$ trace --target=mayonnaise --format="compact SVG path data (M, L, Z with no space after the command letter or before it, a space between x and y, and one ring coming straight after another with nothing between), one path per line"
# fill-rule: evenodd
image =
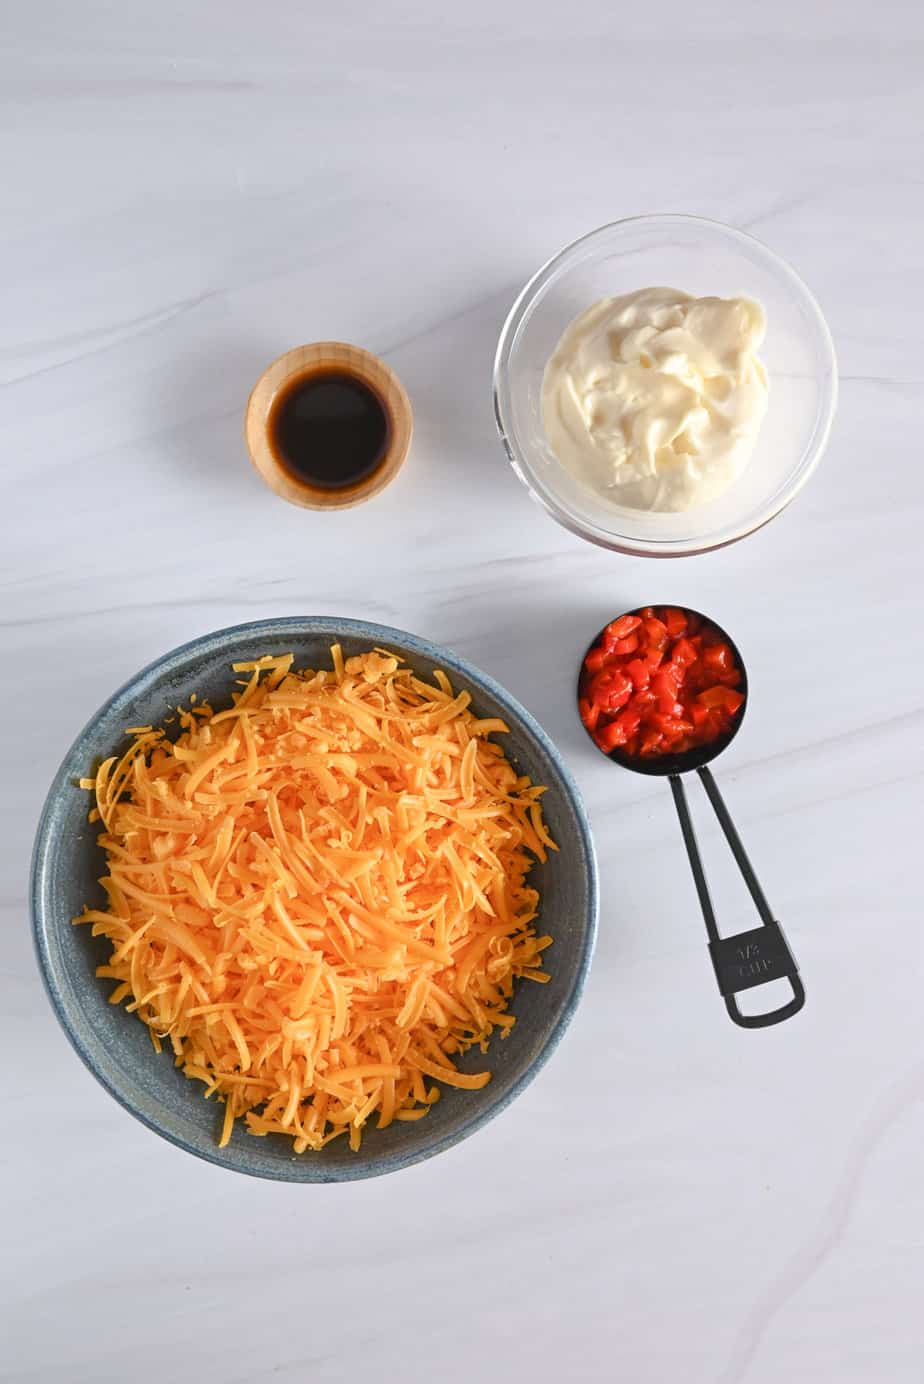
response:
M768 376L756 353L766 333L761 305L747 299L696 298L675 289L654 287L599 301L577 317L565 331L545 369L541 396L542 416L549 443L560 464L600 495L620 506L657 511L683 511L718 497L740 474L750 456L767 407Z

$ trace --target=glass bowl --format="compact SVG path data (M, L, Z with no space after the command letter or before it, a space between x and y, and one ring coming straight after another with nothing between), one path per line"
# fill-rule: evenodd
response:
M790 266L752 236L715 221L689 215L665 214L629 218L601 227L569 245L545 264L526 285L508 315L498 345L493 376L496 422L513 468L536 501L570 531L611 550L646 556L685 556L721 547L749 535L780 513L807 481L826 447L837 400L836 358L830 332L815 298ZM769 406L754 451L740 478L718 499L681 513L658 513L625 508L596 495L560 465L547 443L541 416L540 397L544 367L568 324L594 301L650 286L671 286L694 295L749 296L764 305L768 329L760 353L770 376Z

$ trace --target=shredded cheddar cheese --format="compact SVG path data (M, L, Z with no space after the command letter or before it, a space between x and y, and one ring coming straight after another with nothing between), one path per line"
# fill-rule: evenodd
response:
M193 698L173 742L161 728L137 727L126 753L106 760L81 786L92 790L107 862L105 909L86 908L76 920L109 940L113 952L97 974L116 983L109 1001L123 1003L147 1025L157 1052L168 1042L179 1068L225 1102L220 1144L226 1144L239 1117L253 1135L284 1134L301 1154L345 1133L356 1150L365 1124L419 1119L439 1097L438 1085L479 1090L491 1073L462 1073L454 1059L476 1044L484 1053L495 1029L505 1039L516 1021L507 1009L517 977L548 981L542 955L553 939L536 934L538 893L525 882L533 860L556 848L544 825L539 801L544 789L518 776L490 735L508 730L500 719L477 719L441 671L431 686L382 649L347 659L334 645L331 671L295 671L292 654L233 665L242 678L230 708L217 711Z

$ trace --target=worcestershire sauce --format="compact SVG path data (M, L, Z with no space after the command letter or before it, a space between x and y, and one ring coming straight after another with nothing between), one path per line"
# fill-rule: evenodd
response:
M297 377L286 384L272 404L267 423L269 443L278 460L301 482L322 490L346 489L368 479L381 463L388 449L390 428L387 411L375 392L355 376L337 369L321 370Z

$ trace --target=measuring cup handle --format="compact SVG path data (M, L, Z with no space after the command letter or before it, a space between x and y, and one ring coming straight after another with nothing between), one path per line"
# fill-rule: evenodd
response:
M734 994L724 994L726 1009L734 1022L743 1028L757 1028L771 1026L793 1016L800 1011L805 1002L805 991L794 959L782 935L782 930L777 923L777 928L792 970L785 970L753 982L759 984L783 976L787 979L793 992L793 998L776 1010L750 1015L743 1014L738 1006ZM763 936L756 945L763 955L767 949L767 939ZM721 990L723 984L714 954L713 962ZM723 939L728 942L741 943L741 937ZM754 931L763 934L768 930L765 926ZM740 969L743 963L738 960L735 965Z
M730 1017L740 1027L755 1028L776 1024L796 1014L804 1005L805 993L794 958L778 921L774 918L717 786L708 767L702 767L698 770L705 789L760 916L761 926L728 938L720 936L682 780L679 774L670 775L669 780L709 939L709 949L718 984ZM782 978L788 980L793 993L792 999L776 1010L750 1016L742 1013L735 997L740 992Z

